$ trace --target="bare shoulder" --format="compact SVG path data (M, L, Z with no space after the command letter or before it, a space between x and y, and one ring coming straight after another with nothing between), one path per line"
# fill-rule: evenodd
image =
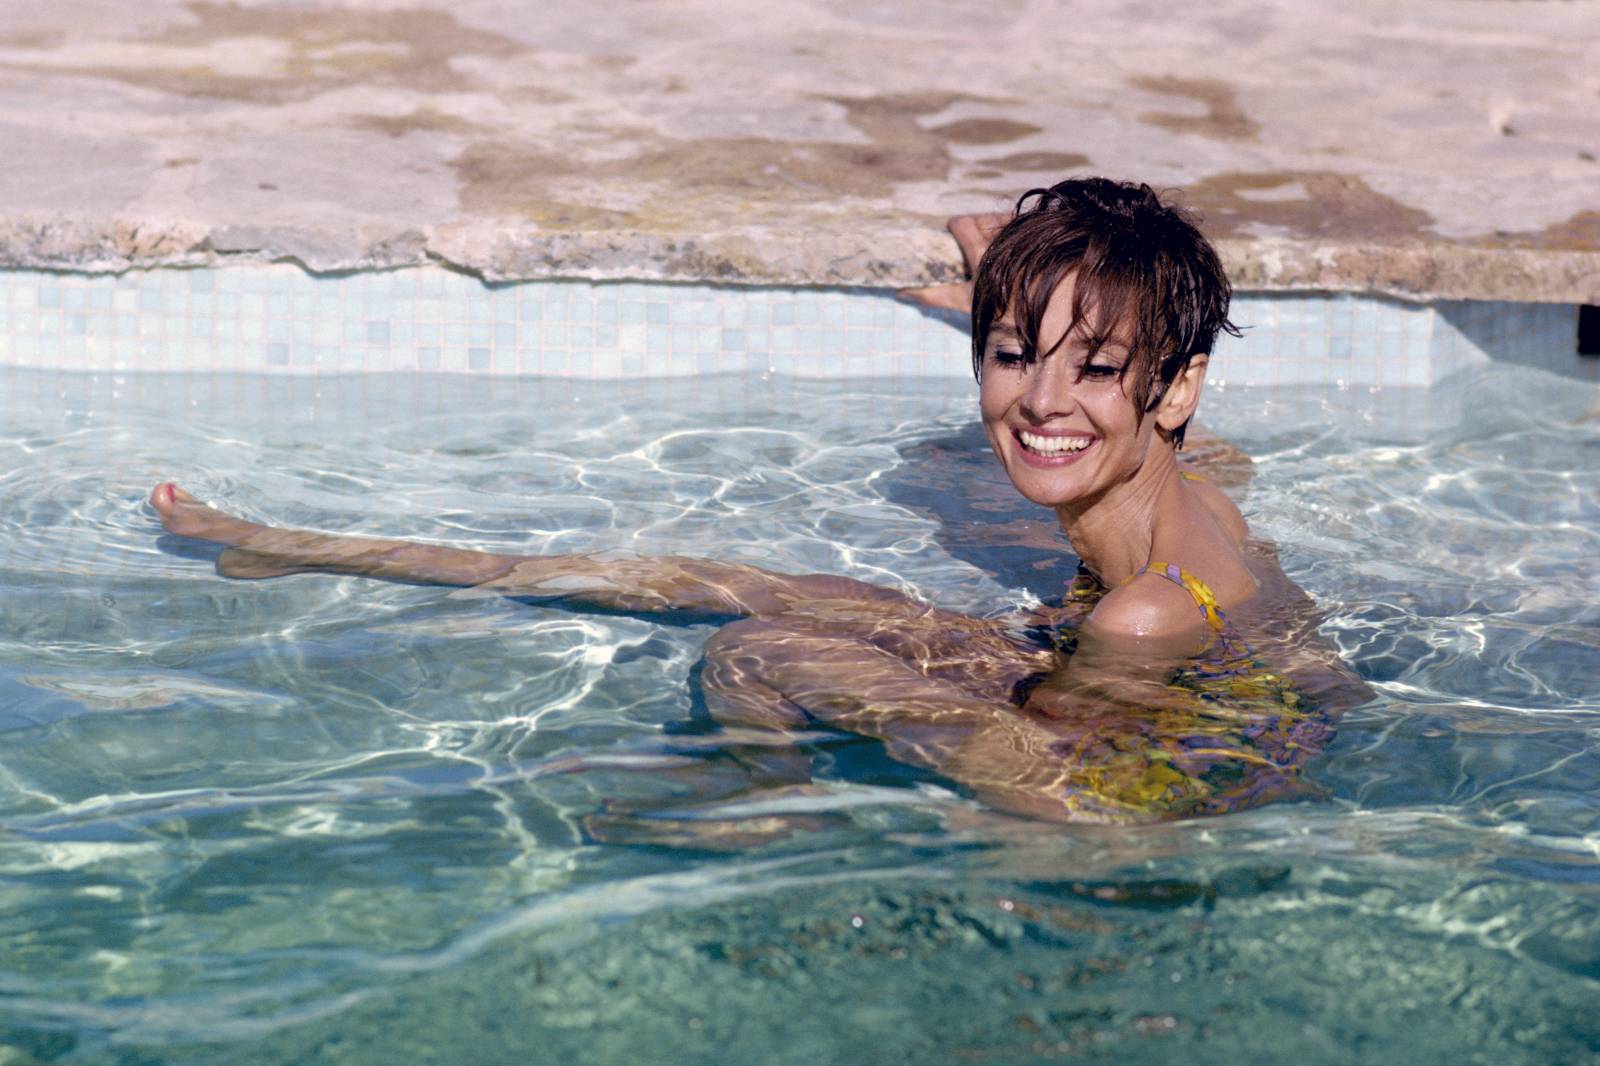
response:
M1184 483L1192 498L1198 501L1220 529L1236 547L1242 545L1249 533L1248 526L1238 507L1224 491L1209 480L1200 478L1185 479Z
M1206 627L1192 596L1181 586L1158 575L1147 573L1138 576L1108 593L1100 600L1089 617L1089 626L1099 638L1120 643L1127 642L1170 644L1175 652L1192 652L1195 639L1204 636Z

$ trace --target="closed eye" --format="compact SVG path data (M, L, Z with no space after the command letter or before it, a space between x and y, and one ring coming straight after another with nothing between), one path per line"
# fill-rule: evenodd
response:
M995 363L1000 366L1013 368L1025 366L1033 361L1033 356L1030 350L1009 347L992 349L990 354Z

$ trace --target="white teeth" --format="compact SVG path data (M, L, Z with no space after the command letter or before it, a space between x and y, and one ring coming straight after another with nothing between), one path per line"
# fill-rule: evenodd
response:
M1017 435L1029 450L1046 454L1080 451L1091 443L1091 438L1076 436L1069 437L1043 436L1023 431Z

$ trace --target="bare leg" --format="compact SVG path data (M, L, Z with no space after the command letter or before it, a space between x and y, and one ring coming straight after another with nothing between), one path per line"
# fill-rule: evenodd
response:
M476 552L397 540L349 537L271 527L241 519L212 508L169 482L155 487L149 500L170 533L220 543L228 548L218 560L219 573L235 578L261 578L308 572L354 573L380 578L421 583L466 586L476 585L508 575L525 557Z
M1186 435L1184 450L1180 454L1185 466L1203 475L1221 489L1241 488L1249 482L1253 474L1253 463L1249 456L1235 445L1201 427L1192 425Z
M939 614L923 603L893 590L838 576L778 574L750 566L687 558L619 555L508 555L402 541L276 528L230 516L167 483L154 489L149 500L170 532L226 545L217 567L225 576L255 578L297 573L348 574L402 582L472 587L486 595L532 598L638 613L688 612L698 615L742 616L782 614L800 608L813 618L836 617L850 620L916 618Z

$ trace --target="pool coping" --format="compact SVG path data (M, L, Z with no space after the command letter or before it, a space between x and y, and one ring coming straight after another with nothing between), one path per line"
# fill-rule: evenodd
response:
M0 268L99 274L154 269L294 264L313 276L440 266L492 283L563 280L711 283L730 285L906 288L958 280L965 276L952 242L940 227L885 221L873 232L814 232L797 242L766 231L711 231L695 236L635 231L572 231L557 234L479 223L397 231L307 229L120 221L0 219ZM1353 293L1424 303L1445 299L1600 305L1600 251L1469 245L1447 241L1380 242L1273 238L1225 237L1215 243L1238 293Z

